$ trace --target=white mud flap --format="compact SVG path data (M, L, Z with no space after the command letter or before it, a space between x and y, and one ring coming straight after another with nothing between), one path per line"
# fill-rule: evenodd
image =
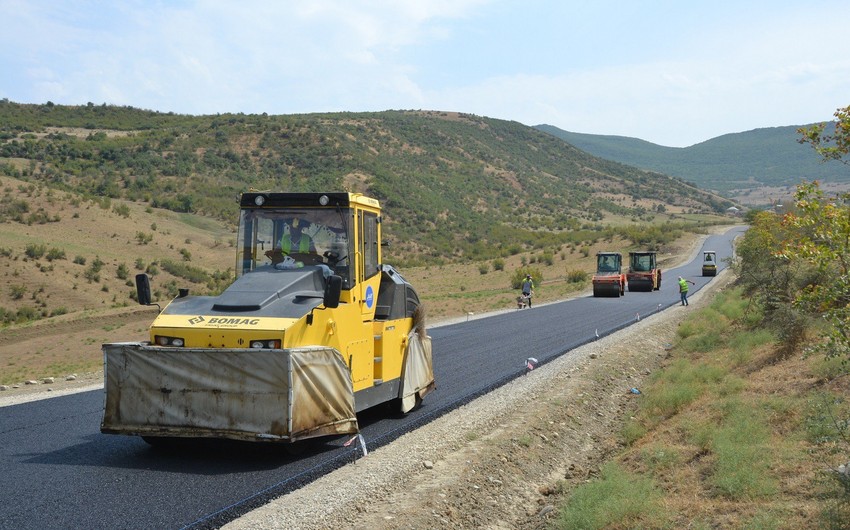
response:
M104 344L105 405L101 431L105 433L158 436L223 438L246 440L291 441L319 436L359 432L354 407L354 400L349 370L338 351L325 347L311 347L283 350L229 349L188 349L164 348L138 343Z
M411 410L416 406L417 398L422 398L435 388L432 360L431 336L421 335L414 330L409 334L403 374L403 383L401 391L402 412L405 413Z

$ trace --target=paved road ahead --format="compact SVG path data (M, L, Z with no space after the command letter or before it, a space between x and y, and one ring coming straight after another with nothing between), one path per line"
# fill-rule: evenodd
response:
M210 443L180 451L165 452L152 449L139 438L104 435L99 432L103 401L102 391L95 391L0 408L0 529L137 528L215 527L328 471L352 461L357 451L342 446L342 440L332 440L297 458L289 456L279 447L244 443ZM701 277L701 252L692 263L664 272L661 291L649 293L627 293L625 297L608 299L587 297L431 329L437 390L426 398L424 406L404 417L386 417L379 414L361 415L360 424L370 450L524 373L524 360L532 355L543 364L591 340L631 324L637 318L678 303L677 275L693 279L695 292L711 279ZM738 227L725 234L708 237L703 249L717 251L721 269L726 267L722 260L731 254L731 240L744 230Z

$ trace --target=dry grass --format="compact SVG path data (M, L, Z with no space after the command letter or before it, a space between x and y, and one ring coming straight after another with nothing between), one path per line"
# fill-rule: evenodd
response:
M132 279L138 271L137 262L144 266L158 260L182 261L186 252L192 257L189 264L209 271L232 269L235 259L235 229L200 218L116 200L106 204L0 176L0 192L5 200L26 201L30 213L39 212L55 222L24 224L11 220L0 225L0 311L13 312L28 308L53 318L7 327L0 336L0 384L99 369L101 361L100 344L104 342L144 339L154 312L138 307L130 296L135 290ZM596 251L625 249L624 241L600 242L587 248L587 256L574 246L552 249L552 265L546 263L541 251L505 257L503 270L496 270L489 261L486 274L481 274L481 262L410 268L401 272L415 286L427 308L429 323L476 313L515 309L516 290L510 289L510 277L524 262L541 273L543 282L536 286L535 304L563 299L589 289L589 285L567 281L570 271L593 271ZM660 252L661 264L674 263L686 257L696 236L691 234ZM25 253L30 244L64 252L64 259L30 258ZM189 283L173 277L161 270L152 280L154 290L174 280L180 287ZM96 282L86 278L86 271L96 259L104 262ZM140 244L138 233L152 236L149 244ZM128 273L125 279L119 278L118 269L123 265ZM203 290L203 286L188 284L193 293ZM126 208L128 216L122 215L115 207Z
M840 426L850 411L843 399L823 399L822 396L846 396L850 391L850 377L823 378L823 356L807 356L798 351L795 355L777 357L777 344L754 341L746 363L730 362L742 347L740 341L721 344L714 348L682 351L687 339L677 346L641 399L647 400L671 386L667 370L675 366L680 370L683 361L692 367L717 366L719 371L692 402L659 422L652 422L618 458L621 467L644 477L650 477L665 494L664 508L669 517L664 523L671 527L718 528L807 528L824 527L840 521L825 519L823 513L826 506L842 507L845 503L834 480L830 482L827 470L846 462L850 441L837 433L830 414L834 414ZM829 414L814 414L819 405L829 409ZM637 414L638 422L646 422L647 415L642 411ZM706 309L692 321L706 320ZM734 333L728 328L723 331L727 339Z

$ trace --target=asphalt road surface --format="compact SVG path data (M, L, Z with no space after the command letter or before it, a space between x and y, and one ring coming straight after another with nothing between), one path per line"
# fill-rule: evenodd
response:
M311 445L303 455L291 456L278 445L226 442L205 442L168 450L154 449L137 437L103 435L99 430L103 407L103 391L92 391L0 408L0 529L141 528L214 528L361 456L356 443L344 446L349 436ZM712 279L701 277L701 251L693 261L676 269L664 270L661 291L642 293L627 292L622 298L580 298L429 329L433 342L434 367L437 389L425 399L422 407L404 416L374 410L359 416L362 435L370 451L525 373L527 357L536 357L539 366L581 345L622 328L657 311L680 302L676 277L680 275L694 281L693 293ZM717 251L719 270L726 267L724 260L732 254L732 240L745 229L735 228L722 235L709 236L702 249Z

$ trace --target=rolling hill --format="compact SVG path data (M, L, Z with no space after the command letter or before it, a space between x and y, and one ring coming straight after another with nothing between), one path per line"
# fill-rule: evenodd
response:
M678 179L594 157L547 134L517 123L457 113L403 111L277 116L256 115L182 116L121 107L96 106L70 107L0 103L0 174L90 197L106 197L141 202L153 207L229 220L235 219L235 195L250 188L301 191L344 189L364 192L381 200L392 225L390 235L407 255L439 255L452 258L475 256L477 246L507 245L520 241L534 242L553 234L612 217L636 220L658 211L722 212L733 203Z
M402 267L460 262L475 263L522 254L558 253L565 244L572 249L615 237L636 240L635 232L652 231L655 242L686 225L717 221L732 202L679 179L594 157L552 136L519 123L449 112L398 111L280 116L244 115L187 116L116 106L23 105L0 100L0 321L9 322L132 303L134 273L143 270L156 273L162 299L177 291L178 282L191 284L193 292L214 292L227 283L234 259L232 248L238 194L251 188L284 191L350 190L367 193L383 202L388 259Z
M686 148L665 147L635 138L577 133L565 131L550 125L538 125L534 128L564 140L570 144L596 156L632 166L676 176L701 187L731 195L741 191L762 187L796 186L802 180L818 180L831 183L850 183L850 171L838 164L823 164L810 146L799 144L797 129L802 126L792 126L756 129L751 131L723 135Z

